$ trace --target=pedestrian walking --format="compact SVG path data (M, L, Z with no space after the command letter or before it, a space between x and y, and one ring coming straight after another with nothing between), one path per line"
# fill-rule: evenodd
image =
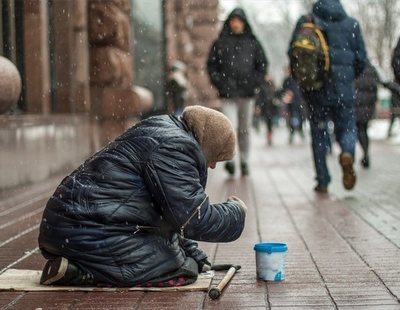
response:
M397 88L397 91L392 91L392 100L390 120L388 131L388 137L389 139L392 135L392 130L394 122L396 117L400 117L400 94L398 90L400 87L400 37L399 39L396 47L394 50L392 58L392 65L394 76L394 81L395 85L391 88Z
M282 100L285 105L286 103L287 115L287 122L289 130L289 144L292 144L293 142L295 132L298 132L302 140L305 138L303 130L303 119L304 115L303 102L301 91L297 83L289 73L289 76L284 80L282 88L282 94L283 92Z
M235 240L241 235L244 225L246 206L238 197L230 197L226 202L211 204L205 190L208 168L215 168L217 162L233 159L236 140L235 132L230 122L222 113L200 106L192 106L185 109L181 117L170 115L155 116L144 120L128 130L104 148L92 156L63 180L47 203L40 226L39 247L44 257L48 260L44 268L40 282L45 285L100 286L178 286L194 283L199 272L209 268L207 257L194 240L213 242L227 242Z
M366 68L356 81L356 123L358 140L363 150L363 156L360 164L365 168L369 168L370 164L369 144L368 127L369 122L374 115L377 98L378 83L379 79L377 72L370 62L367 62Z
M308 45L314 43L306 39L310 34L310 25L316 25L318 35L321 39L318 44L322 49L321 57L315 56L319 64L324 59L320 72L309 72L311 88L301 87L303 96L308 106L312 140L312 145L317 184L314 190L320 193L326 193L331 179L326 162L329 140L327 124L330 119L334 122L336 140L341 148L339 159L343 174L342 180L345 189L349 190L353 188L356 182L356 174L353 166L356 138L355 107L355 80L364 69L366 61L366 52L359 24L355 19L347 15L339 0L318 0L313 6L312 14L307 15L300 18L294 31L289 50L289 56L292 62L292 71L301 72L301 68L293 66L296 55L292 52L304 46L306 53ZM300 34L305 41L299 42ZM313 79L316 75L321 78L318 80Z
M210 49L207 65L209 77L211 82L216 88L222 101L222 111L232 122L237 129L239 145L241 173L244 177L249 174L248 160L249 158L249 133L252 117L254 110L254 102L255 90L263 83L267 68L267 60L265 54L261 45L253 33L243 9L237 8L230 13L223 26L221 33ZM224 166L230 175L234 175L235 171L235 166L234 161L230 161Z
M183 62L179 61L175 61L172 66L167 78L166 88L167 106L168 113L172 113L177 116L181 114L185 106L187 100L188 94L188 82L186 76L186 66Z
M256 108L256 115L260 116L264 121L266 125L267 132L266 133L266 140L268 145L272 145L273 141L273 130L274 120L278 113L278 108L275 102L276 97L275 94L276 90L272 79L269 75L265 75L265 82L260 85L259 90L256 96L256 102L255 100Z

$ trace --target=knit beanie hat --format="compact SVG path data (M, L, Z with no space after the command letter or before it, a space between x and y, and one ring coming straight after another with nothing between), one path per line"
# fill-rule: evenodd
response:
M182 117L200 145L201 148L206 158L208 163L230 160L234 157L235 149L236 137L234 129L228 118L223 114L215 110L197 105L186 107L183 112Z

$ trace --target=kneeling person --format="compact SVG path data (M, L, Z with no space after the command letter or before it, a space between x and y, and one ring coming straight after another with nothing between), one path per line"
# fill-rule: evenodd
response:
M228 242L237 239L241 234L244 227L246 205L239 199L233 196L223 203L211 204L205 192L208 167L215 168L217 162L233 159L235 146L235 132L230 122L222 113L200 106L193 106L185 109L181 118L169 115L151 117L132 127L104 148L89 158L78 168L63 180L47 203L40 227L39 246L44 257L48 260L42 273L41 284L86 286L95 285L130 286L173 286L194 283L200 271L209 265L206 254L200 250L194 240L213 242Z

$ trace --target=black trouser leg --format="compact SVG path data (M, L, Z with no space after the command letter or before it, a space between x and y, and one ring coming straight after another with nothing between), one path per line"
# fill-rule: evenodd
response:
M363 150L364 155L364 159L369 157L368 151L369 145L369 139L367 131L368 126L368 122L357 122L357 133L358 139Z
M392 128L394 123L395 117L396 117L394 113L391 113L390 121L388 131L388 137L391 137Z
M267 127L267 131L268 133L272 133L273 129L273 122L272 117L267 117L266 116L265 121Z

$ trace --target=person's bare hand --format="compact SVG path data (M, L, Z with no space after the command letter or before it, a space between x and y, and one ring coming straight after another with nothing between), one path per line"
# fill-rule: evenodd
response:
M289 90L285 92L283 96L282 101L287 104L288 104L292 103L294 95L292 91Z
M228 198L228 201L233 201L238 202L241 207L244 211L246 214L247 210L247 207L245 203L239 198L236 196L233 195Z

